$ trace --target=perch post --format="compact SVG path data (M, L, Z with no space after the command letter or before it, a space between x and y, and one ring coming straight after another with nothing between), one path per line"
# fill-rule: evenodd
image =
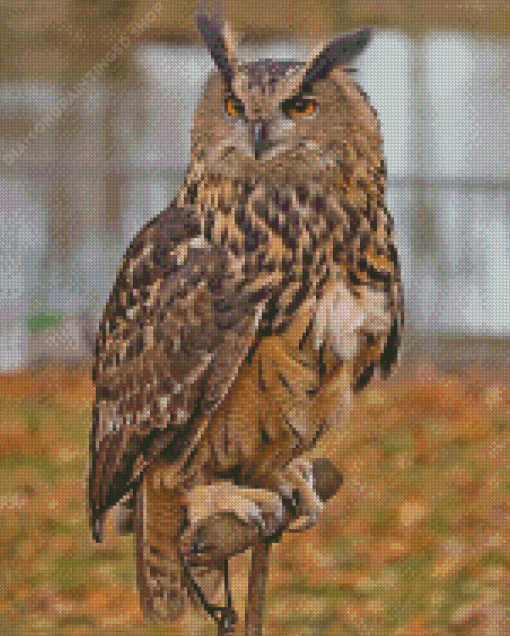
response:
M187 562L193 566L218 564L227 562L229 558L252 547L252 555L248 586L248 594L245 618L245 636L262 636L262 627L264 607L265 584L268 575L271 544L279 540L280 534L276 535L273 541L261 539L255 527L243 523L231 513L221 513L207 519L197 531L194 538L204 547L199 554L186 554ZM313 474L316 491L322 501L327 501L337 492L343 481L342 475L331 461L325 458L318 458L313 461ZM218 623L218 636L230 636L233 629ZM287 524L295 518L290 509L287 509Z

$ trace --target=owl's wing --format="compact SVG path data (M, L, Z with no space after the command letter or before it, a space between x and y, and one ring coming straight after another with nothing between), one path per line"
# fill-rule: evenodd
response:
M256 297L236 290L243 273L238 259L222 248L213 246L202 237L200 223L193 210L171 206L138 234L127 252L105 311L97 342L94 375L96 390L90 448L89 495L92 527L96 540L100 540L105 512L137 485L145 468L166 448L176 460L192 447L197 415L212 411L224 397L256 335L259 320L266 301L261 298L260 290Z
M398 360L400 352L404 322L404 300L400 268L394 234L394 221L389 213L385 208L385 230L386 240L384 248L373 246L374 235L369 236L365 243L365 249L359 251L358 258L354 258L355 276L366 283L376 286L385 292L385 306L384 313L388 313L388 320L384 319L381 322L389 324L389 329L380 334L376 328L370 335L370 339L365 345L355 379L354 389L358 391L366 386L378 367L383 378L387 377Z

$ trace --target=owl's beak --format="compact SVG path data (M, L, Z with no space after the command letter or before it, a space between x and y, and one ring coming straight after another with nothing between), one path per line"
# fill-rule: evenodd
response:
M262 122L250 122L250 138L253 151L255 159L259 159L263 153L267 146L267 125Z

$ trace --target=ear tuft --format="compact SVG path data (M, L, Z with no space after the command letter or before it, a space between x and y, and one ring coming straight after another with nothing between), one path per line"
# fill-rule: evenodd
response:
M371 34L371 29L363 29L358 31L344 35L334 40L325 46L307 63L302 82L303 86L309 85L318 80L323 79L332 68L338 65L345 65L350 63L355 57L361 53L370 40Z
M237 57L235 51L235 41L233 33L228 23L223 21L220 16L219 3L217 3L215 11L212 16L208 16L203 10L203 4L199 12L196 17L196 22L197 28L213 59L216 65L221 72L228 87L230 89L235 71L238 64Z

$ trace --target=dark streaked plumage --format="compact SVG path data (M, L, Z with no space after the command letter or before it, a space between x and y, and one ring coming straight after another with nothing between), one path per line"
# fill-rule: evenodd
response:
M142 230L128 249L105 312L98 339L94 379L97 390L91 439L90 496L91 519L96 539L100 541L105 513L123 498L137 498L138 577L145 615L172 619L182 615L190 592L178 553L179 538L186 525L187 496L193 487L227 477L235 487L259 487L278 492L290 461L310 449L329 427L346 423L352 392L366 385L377 368L386 376L397 357L403 320L402 293L392 220L385 204L385 169L377 116L361 91L340 65L349 63L368 41L367 30L332 41L306 63L265 61L239 64L228 27L202 13L196 21L219 69L211 75L196 113L191 160L186 180L175 202ZM308 516L313 520L320 510L303 484Z

